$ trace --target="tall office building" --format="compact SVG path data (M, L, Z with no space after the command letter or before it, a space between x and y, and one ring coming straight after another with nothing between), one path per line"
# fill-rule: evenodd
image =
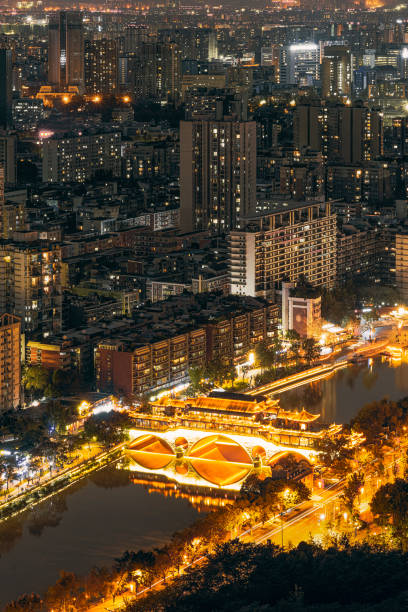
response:
M84 50L84 65L85 89L87 94L115 94L118 87L118 53L117 44L115 40L103 38L104 39L94 41L86 40Z
M331 46L326 46L324 50L324 55L321 67L322 98L334 96L338 96L349 95L351 91L351 54L350 49L344 46L336 45Z
M84 80L84 49L83 34L82 13L75 11L61 11L50 18L49 27L48 68L48 77L49 83L63 90L69 86L83 86Z
M300 150L306 147L316 151L321 151L326 160L334 162L350 164L374 160L383 154L383 128L382 113L375 109L370 109L361 104L350 105L344 104L321 104L317 102L309 105L300 105L295 109L294 118L294 140L296 147Z
M287 84L293 84L311 86L315 81L319 79L320 73L320 53L318 45L314 43L308 42L306 43L300 43L284 46L281 50L279 73L280 71L280 83Z
M113 177L119 177L121 173L121 136L119 132L103 132L99 133L84 133L80 135L75 135L49 138L43 142L43 182L84 182L91 179L98 174L107 174Z
M2 240L0 244L0 312L11 312L20 317L23 331L40 333L45 337L61 331L62 321L62 294L60 274L61 256L60 247L54 243L50 244L41 242L29 243L6 241Z
M20 405L21 399L21 336L20 319L14 315L8 314L2 314L0 317L0 361L1 365L0 372L0 412L11 409L15 409Z
M0 49L0 127L6 128L11 125L12 115L12 51L7 49Z
M274 298L274 292L283 281L297 282L300 276L305 276L312 285L330 288L334 286L336 278L336 214L332 212L329 203L324 206L319 203L302 203L290 201L285 203L273 213L248 218L244 229L231 232L229 241L230 285L232 294L260 297Z
M215 233L221 233L241 226L242 218L250 212L255 210L256 202L256 122L239 120L232 117L225 117L221 120L205 119L180 122L180 188L181 226L184 231L209 230Z

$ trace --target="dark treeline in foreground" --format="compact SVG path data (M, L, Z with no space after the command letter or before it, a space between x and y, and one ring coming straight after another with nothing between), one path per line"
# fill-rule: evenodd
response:
M219 546L206 563L177 578L170 586L144 600L128 605L127 612L151 611L176 612L256 612L384 612L408 611L408 555L397 550L387 550L381 546L351 546L345 541L325 549L318 545L302 542L294 549L284 552L274 544L262 545L245 544L235 540Z

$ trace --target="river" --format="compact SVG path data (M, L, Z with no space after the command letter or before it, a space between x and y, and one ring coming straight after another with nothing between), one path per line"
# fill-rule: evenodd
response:
M394 361L380 357L376 357L364 360L360 363L338 371L326 378L313 383L299 385L297 388L274 396L279 399L282 407L299 409L303 407L312 413L321 415L321 420L326 423L348 423L364 404L387 397L393 400L397 400L408 395L408 363L404 361Z
M126 550L150 549L161 546L176 531L194 522L199 512L185 499L148 492L144 486L131 483L129 472L117 470L114 466L110 466L73 485L70 489L46 502L20 518L9 521L0 526L0 608L9 601L27 592L42 592L57 579L61 569L83 574L96 565L111 565L116 557Z
M88 572L94 565L111 565L114 559L127 549L150 549L161 545L176 531L192 523L198 515L198 511L182 496L186 494L173 484L154 482L147 487L142 484L149 477L144 474L138 476L112 466L95 473L21 517L5 523L0 528L0 606L26 592L42 592L57 579L60 570L74 571L80 574ZM326 379L277 395L283 407L300 409L304 407L314 413L320 413L324 422L347 423L365 403L387 396L394 400L408 395L408 363L384 361L379 357L337 372ZM212 499L204 494L203 507L212 503ZM200 503L200 493L190 498ZM219 489L215 497L222 493Z

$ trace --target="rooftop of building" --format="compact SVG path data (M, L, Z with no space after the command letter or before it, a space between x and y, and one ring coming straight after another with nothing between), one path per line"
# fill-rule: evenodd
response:
M240 315L264 308L271 304L262 298L255 298L244 296L223 296L221 292L195 294L184 293L136 310L133 322L127 328L123 329L111 338L126 351L132 351L147 344L158 342L195 330L210 324L216 324Z

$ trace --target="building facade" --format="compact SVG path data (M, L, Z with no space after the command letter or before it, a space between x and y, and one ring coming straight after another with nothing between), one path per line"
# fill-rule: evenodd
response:
M61 90L63 90L70 86L83 86L84 78L84 47L83 34L82 13L77 11L60 11L51 17L49 25L48 58L48 82Z
M282 281L287 280L295 282L303 275L313 286L334 287L336 276L336 215L332 212L329 202L323 206L319 203L289 203L277 212L248 219L246 229L233 231L229 235L231 294L271 298Z
M234 315L222 317L216 322L209 322L205 325L185 333L179 333L172 337L141 345L136 342L117 339L99 341L95 351L95 368L96 382L99 389L119 393L141 395L153 389L168 387L187 380L189 368L197 366L204 366L208 361L219 359L225 363L236 364L247 362L248 354L260 342L271 342L278 328L278 306L274 304L265 304L257 303L251 310Z
M20 319L14 315L8 314L4 314L0 316L0 412L5 410L14 409L20 405L21 401L21 336Z
M398 290L401 298L404 302L408 301L408 233L397 233L395 239L395 269L397 290Z
M214 233L221 233L240 226L245 215L255 210L256 200L256 123L252 121L238 121L232 119L227 121L205 120L182 121L180 125L180 179L181 227L182 231L209 230Z
M85 88L86 94L116 94L118 87L118 54L117 41L104 38L100 40L85 40L84 51L84 68Z
M117 132L101 132L99 133L89 133L65 137L51 138L43 142L43 156L42 165L44 182L62 183L67 182L84 182L91 179L99 173L105 173L113 177L119 177L121 173L121 134Z
M321 68L321 75L322 97L326 98L334 96L348 96L351 92L351 77L352 61L350 49L344 46L336 45L330 45L325 47Z
M21 318L21 326L23 331L32 333L36 332L46 336L60 331L62 324L62 296L60 276L61 252L58 245L38 242L32 243L0 241L0 310L4 312L12 312Z
M0 49L0 127L5 129L11 125L12 115L12 51L7 49Z

